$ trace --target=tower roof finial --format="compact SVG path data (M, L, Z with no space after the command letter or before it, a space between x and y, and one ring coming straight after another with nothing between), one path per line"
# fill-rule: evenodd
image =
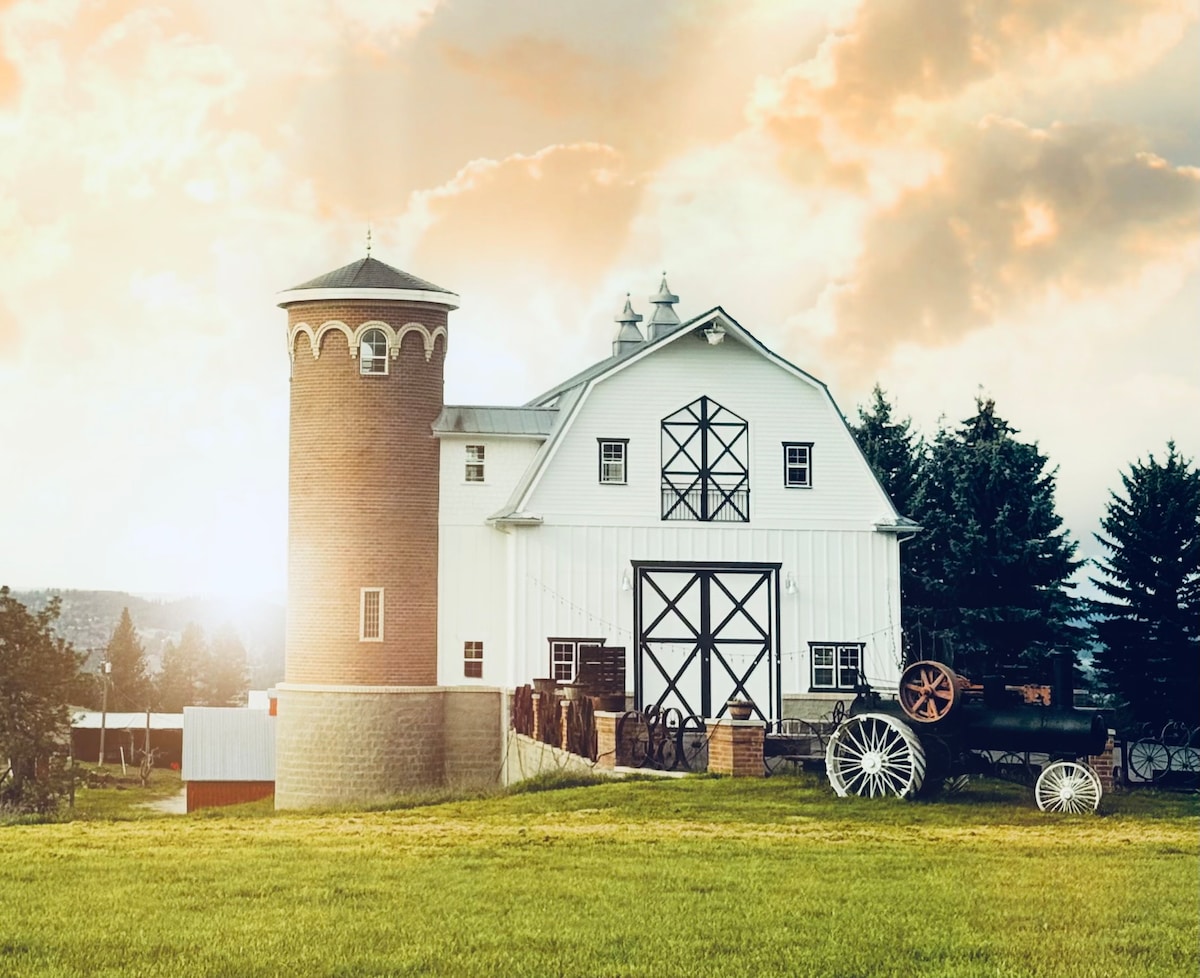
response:
M366 237L366 256L370 258L372 246L372 231L370 223L368 222Z

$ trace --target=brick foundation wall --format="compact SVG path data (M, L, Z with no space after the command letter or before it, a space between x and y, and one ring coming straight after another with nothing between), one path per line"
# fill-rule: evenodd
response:
M443 785L444 770L444 699L439 690L367 687L357 688L296 687L289 684L278 686L278 715L276 719L276 809L363 804Z
M247 803L274 796L275 783L270 781L191 781L186 784L186 811L190 813L199 809L217 807Z
M479 787L500 784L505 720L503 691L484 688L321 687L284 684L277 687L275 808L280 809L361 805L440 787Z
M413 331L404 336L397 359L389 359L387 376L361 376L343 333L331 329L322 339L319 358L314 360L306 334L297 334L292 368L289 473L289 535L286 680L295 684L416 686L436 684L439 467L440 446L430 427L442 409L445 342L439 338L428 362L422 337ZM409 322L446 327L447 310L428 303L344 301L300 302L288 308L289 326L303 321L315 329L335 319L352 329L375 319L398 328ZM360 588L384 587L383 642L359 641Z
M444 701L444 768L443 781L449 787L486 787L500 784L507 722L504 692L498 689L474 688L452 688L443 690Z
M709 719L707 723L708 743L708 772L739 777L762 777L765 773L763 762L763 747L765 728L764 722L755 720L737 721L725 719Z

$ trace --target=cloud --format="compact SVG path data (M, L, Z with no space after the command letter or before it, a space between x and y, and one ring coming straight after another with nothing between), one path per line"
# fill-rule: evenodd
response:
M877 214L865 227L863 250L850 279L835 288L836 335L830 340L836 350L858 362L874 362L899 342L944 345L1055 290L1082 295L1124 283L1155 262L1193 259L1200 223L1200 168L1173 166L1147 150L1136 130L1106 125L1055 125L1040 130L1012 120L992 118L961 134L940 178L903 195L896 205Z

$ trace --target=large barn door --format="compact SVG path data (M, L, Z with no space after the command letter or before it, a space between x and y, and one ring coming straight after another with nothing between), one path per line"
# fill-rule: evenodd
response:
M635 564L637 579L634 614L637 639L634 685L637 705L651 709L679 708L684 714L706 718L723 716L730 698L752 699L760 719L776 719L780 714L780 660L778 644L778 565L752 564Z

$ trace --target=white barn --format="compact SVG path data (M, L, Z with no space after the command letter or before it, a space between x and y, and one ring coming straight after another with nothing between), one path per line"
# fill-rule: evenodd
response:
M899 547L918 527L898 513L865 460L825 385L773 352L719 307L680 324L664 278L645 339L627 301L611 356L520 407L445 406L432 429L440 441L437 634L439 686L515 687L538 677L573 678L579 646L601 643L626 649L628 688L636 705L679 706L687 715L720 716L729 698L751 698L763 719L822 712L864 678L877 689L895 689L901 665Z

